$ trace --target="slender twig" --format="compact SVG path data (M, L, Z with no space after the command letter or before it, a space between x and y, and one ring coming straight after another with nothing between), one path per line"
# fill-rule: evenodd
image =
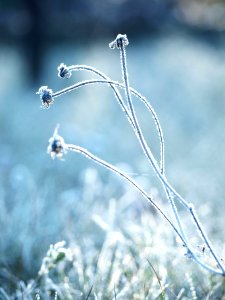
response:
M200 234L203 238L208 248L208 249L212 249L212 246L202 226L201 225L200 220L199 220L194 208L193 205L190 205L189 209L192 216L195 221L195 224L197 228L200 233ZM211 251L212 256L213 256L217 263L219 267L222 271L224 270L220 260L218 258L215 254L214 251Z
M131 93L133 94L142 101L147 108L151 113L157 129L160 143L160 168L162 173L164 173L165 166L164 161L164 142L163 133L158 117L150 103L149 103L145 97L132 88L130 88ZM72 65L68 67L69 72L70 71L85 70L96 74L102 78L107 80L111 79L102 72L90 66L82 65ZM120 104L122 109L125 113L133 127L134 128L135 128L134 123L131 117L129 112L127 110L124 103L123 104L122 98L118 90L115 86L114 84L109 84L113 90L117 99L118 103ZM125 89L125 86L119 83L118 82L118 87Z
M148 258L147 261L153 271L156 276L158 282L161 290L162 299L164 300L166 299L165 296L165 291L163 286L161 282L161 280L157 272L152 264Z
M122 75L125 88L128 105L135 125L138 139L147 158L150 162L150 163L153 167L154 168L155 161L149 147L148 146L144 137L136 116L136 115L132 102L131 94L130 92L128 75L126 59L126 52L125 45L127 44L126 40L128 41L126 36L122 37L120 37L120 41L118 45L120 50L120 56L122 72ZM180 231L184 239L186 240L186 236L184 232L178 212L174 201L172 196L169 191L167 186L163 183L163 186L166 192L167 198L168 198L173 211ZM165 175L164 168L162 170L161 168L161 173L164 177ZM157 169L157 174L160 175Z
M54 98L78 88L87 85L101 83L111 85L117 100L130 123L135 133L145 155L149 161L154 171L159 178L162 184L173 210L178 226L177 228L147 193L143 190L127 175L118 169L90 153L82 147L71 145L66 145L69 150L82 153L82 154L123 177L133 185L163 216L169 223L183 242L187 249L187 255L198 263L204 268L217 274L225 276L225 271L212 246L205 233L192 205L187 202L171 185L166 178L164 166L164 145L163 134L159 123L158 118L153 109L146 99L136 91L129 86L126 58L126 52L125 47L129 44L126 35L119 35L116 40L111 43L109 47L113 48L117 47L120 51L123 80L123 84L111 80L101 72L93 68L86 66L72 66L66 69L64 64L61 64L59 71L60 77L70 77L72 68L83 69L93 72L103 78L105 80L89 80L80 82L55 93L46 86L40 88L38 93L39 93L43 102L43 106L47 108L53 103ZM219 271L201 262L189 245L174 201L173 196L175 196L184 206L189 211L201 237L205 243L211 254L217 263L222 272ZM132 101L131 94L133 94L142 100L145 105L152 114L154 120L158 131L160 142L160 168L145 139L136 116ZM52 155L53 159L56 156L60 157L62 150L57 143L62 141L58 135L59 141L50 147L56 152ZM120 87L125 89L127 101L127 105L126 106L117 88L115 87Z
M165 174L164 153L164 142L163 133L158 117L150 103L147 100L147 99L135 90L134 89L129 87L131 93L133 94L140 99L151 113L155 122L158 133L160 144L160 169L162 174ZM67 71L72 71L85 70L93 73L96 74L102 78L108 80L110 80L110 78L100 71L90 66L82 65L72 65L67 68L69 70ZM135 131L137 129L136 128L132 119L123 102L120 94L116 87L112 84L109 84L113 90L115 94L116 98L122 109L125 113ZM186 236L183 230L182 225L180 219L178 215L177 209L171 195L170 194L168 190L166 190L167 198L168 198L176 218L181 233L184 239L186 239ZM121 84L118 84L118 86L125 89L126 87Z
M151 151L147 145L143 136L140 130L139 131L140 128L137 122L133 119L135 124L136 129L137 127L136 134L138 137L142 147L144 153L147 157L152 165L153 169L161 181L164 186L166 186L170 192L171 193L177 197L178 199L184 206L189 212L189 206L190 206L182 196L171 186L167 180L167 178L161 173L157 163ZM86 85L99 83L118 85L118 82L113 81L109 80L87 80L85 81L79 82L73 85L52 94L53 99L54 98L58 97L61 95L81 87ZM210 242L205 240L206 236L205 235L201 235L203 239L207 246L211 246L210 247L209 249L214 258L218 256L214 252ZM220 264L222 272L225 274L225 271L221 264ZM216 261L218 263L219 259L217 257ZM196 222L195 218L194 220L193 218L194 222ZM189 245L188 248L190 248ZM178 225L180 224L179 222Z
M87 157L88 158L99 164L122 177L134 186L143 196L146 200L152 204L155 208L169 223L180 238L182 242L186 245L186 243L177 229L174 225L169 219L158 205L154 202L152 197L145 192L133 179L124 172L117 168L111 164L101 159L82 147L76 145L70 144L65 144L65 149L80 153Z
M90 296L93 289L93 285L92 285L88 293L86 298L84 299L87 300L88 300Z
M152 197L145 192L134 180L125 173L119 169L91 153L87 150L82 147L71 144L65 144L65 149L76 152L80 153L86 157L92 160L98 164L101 165L106 168L113 172L122 177L137 189L148 202L157 210L170 225L179 237L188 251L188 255L192 260L196 262L205 269L215 274L222 275L224 275L224 273L216 269L211 267L200 261L198 257L190 247L189 245L187 248L187 244L178 230L168 217L162 210L155 202Z
M161 172L155 159L151 151L143 140L143 136L141 134L141 138L143 146L145 146L143 150L146 155L151 163L155 172L164 185L168 188L173 195L177 197L179 201L183 204L185 208L189 210L189 205L183 197L169 184L167 180ZM72 91L83 86L91 84L112 84L117 86L121 86L121 84L115 81L109 80L101 80L95 79L97 80L88 80L82 81L63 89L52 94L52 97L55 98L61 96L61 95Z
M143 136L141 134L142 139L142 143L144 147L144 151L152 165L155 172L164 185L166 185L172 194L174 194L183 205L188 209L189 209L189 205L183 197L171 186L161 172L155 159L151 151L146 144L147 143L143 140ZM60 96L63 94L67 93L84 86L86 85L97 84L111 84L117 86L124 86L119 83L115 81L109 80L101 80L98 79L94 80L88 80L82 81L63 89L52 94L52 97L55 98Z
M144 97L139 93L133 89L129 87L130 92L140 99L151 113L155 122L159 137L160 145L160 167L161 173L165 175L164 150L164 141L163 134L159 120L153 108L150 104L145 97ZM90 66L82 65L72 65L68 67L67 68L68 72L81 70L85 70L93 73L96 74L102 78L108 80L110 80L110 78L100 71ZM172 196L169 192L167 188L165 188L165 191L168 199L173 211L181 233L184 239L187 240L178 213L177 209ZM134 130L136 131L136 128L133 121L122 100L122 98L119 92L116 87L112 84L109 84L113 90L115 94L115 96L122 109L125 113ZM126 86L120 85L118 86L126 89ZM132 102L131 105L132 107Z
M140 128L135 112L132 102L131 94L130 93L128 76L126 60L126 54L124 38L126 38L127 37L122 38L120 37L119 47L118 47L120 50L121 62L123 79L125 87L128 104L131 113L136 129L138 138L140 142L144 152L145 153L147 157L149 157L150 162L158 175L160 178L159 170L154 166L155 162L150 151L149 147L148 147ZM191 212L194 222L199 230L200 234L202 238L206 244L213 257L224 274L225 274L225 271L218 258L212 246L207 237L204 233L204 231L198 220L199 219L192 214ZM163 183L165 187L173 209L180 231L181 230L182 234L185 234L184 233L178 213L174 202L172 198L171 197L166 185Z
M114 283L114 299L117 300L117 295L115 285Z
M140 99L151 113L155 122L159 137L160 143L160 169L162 174L165 174L164 153L164 141L163 134L159 120L153 108L146 98L132 88L129 87L131 93L133 94ZM111 79L110 78L100 71L90 66L82 65L72 65L68 67L69 72L70 71L85 70L96 74L105 79L109 81ZM123 102L120 94L113 84L108 84L110 85L114 92L119 104L120 104L128 119L132 125L135 131L137 129L136 128L132 119ZM168 190L166 190L167 198L168 198L176 218L181 233L184 239L186 239L186 236L183 230L183 228L179 217L178 214L176 206ZM118 83L118 86L125 89L126 87L121 84Z

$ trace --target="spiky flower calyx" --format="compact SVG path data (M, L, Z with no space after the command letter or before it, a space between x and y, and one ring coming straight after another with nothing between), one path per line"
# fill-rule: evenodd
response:
M57 126L52 137L49 140L49 144L47 149L47 153L51 155L52 159L59 158L57 159L62 159L64 154L66 153L66 145L63 138L58 134L58 126Z
M49 86L44 86L40 87L37 93L35 93L40 95L40 98L42 102L42 107L45 108L49 108L52 103L54 102L53 96L53 92L52 90L47 87Z
M112 49L116 49L114 48L121 49L123 45L124 48L125 47L129 45L129 42L126 34L118 34L115 40L110 43L109 42L109 47Z
M61 78L67 78L67 79L71 77L72 73L70 69L63 63L62 63L58 66L57 70L58 68L58 76Z

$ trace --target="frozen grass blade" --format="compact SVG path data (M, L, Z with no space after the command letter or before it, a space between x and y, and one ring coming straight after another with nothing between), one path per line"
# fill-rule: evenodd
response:
M88 293L86 298L84 299L87 300L88 300L91 294L93 289L93 285L92 285Z
M2 300L10 300L10 298L6 293L3 288L0 287L0 295Z
M160 287L161 291L162 300L163 300L167 299L165 297L165 292L163 286L162 286L160 278L154 267L150 261L151 260L147 259L148 263L153 271L156 277Z

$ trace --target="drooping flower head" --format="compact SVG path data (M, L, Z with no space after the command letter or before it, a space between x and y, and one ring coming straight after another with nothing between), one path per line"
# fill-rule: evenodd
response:
M109 47L112 49L116 49L114 48L121 49L123 45L124 48L125 47L129 45L129 42L126 34L118 34L115 40L110 43L109 42Z
M63 63L61 63L58 67L58 76L61 78L67 78L67 79L71 77L72 75L72 73L70 69Z
M53 96L52 97L53 93L53 91L52 90L47 87L49 86L44 86L40 87L37 93L35 93L40 95L40 98L42 102L42 107L45 108L49 108L50 106L54 101Z
M54 132L52 137L49 140L49 144L47 149L47 153L51 155L52 159L53 159L57 158L62 159L63 156L66 152L66 145L63 138L58 134L58 127L60 126L57 126Z

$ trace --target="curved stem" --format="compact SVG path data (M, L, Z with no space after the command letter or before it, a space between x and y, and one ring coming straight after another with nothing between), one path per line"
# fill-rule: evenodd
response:
M177 234L185 245L187 245L186 244L182 237L176 228L166 215L164 213L160 207L153 201L152 197L147 194L133 179L124 172L120 170L111 164L101 159L82 147L71 144L67 144L66 143L65 148L72 151L79 152L86 156L88 158L110 170L119 175L125 179L135 187L155 208L157 210L158 210L172 227Z
M160 143L160 167L161 173L165 175L164 153L164 141L163 134L159 120L153 108L147 100L147 99L133 89L129 87L130 92L140 99L151 113L153 118L155 122L159 137ZM98 75L99 76L104 79L109 80L110 80L110 78L100 71L90 66L82 65L72 65L68 67L69 72L70 71L74 71L83 70L91 72ZM164 187L168 199L171 206L180 230L180 232L183 238L187 241L186 236L184 232L183 227L180 220L177 209L171 194L170 194L168 190ZM131 118L129 113L124 106L121 96L119 92L116 87L112 84L109 84L110 86L113 90L117 99L118 103L120 104L128 119L132 125L133 128L136 132L136 128L132 119ZM126 89L127 88L121 85L122 88Z
M175 217L176 221L178 225L178 227L182 236L188 245L189 248L189 246L188 241L186 235L185 230L184 232L183 226L181 222L180 216L179 216L177 208L174 201L173 196L170 192L168 188L165 185L164 188L167 198L168 199Z
M134 187L139 191L142 195L164 218L170 225L179 237L188 250L188 252L192 260L196 261L197 263L205 269L213 273L220 275L224 275L224 274L200 261L198 257L195 254L190 248L191 247L187 247L186 241L185 241L180 233L174 225L167 216L162 210L146 192L130 177L125 173L117 168L89 152L89 151L79 146L78 146L71 144L66 144L65 147L68 150L80 153L85 156L85 157L106 168L120 176L130 183Z
M195 221L195 224L200 233L201 236L203 237L206 244L208 248L208 249L212 249L212 246L202 226L201 225L200 220L199 220L197 215L195 211L193 206L191 204L189 208L189 209L192 216ZM214 252L211 252L212 255L216 261L218 265L223 272L224 274L223 267L220 261L217 257Z
M164 173L164 167L165 169L164 162L164 141L163 134L159 120L153 108L150 104L145 97L144 97L134 89L130 88L131 93L133 94L140 99L151 113L155 123L159 138L160 142L160 165L161 173ZM81 70L85 70L96 74L102 78L108 80L110 80L110 78L100 71L90 66L82 65L72 65L68 67L68 70L73 71ZM135 130L135 126L131 117L124 104L122 100L122 98L117 88L113 84L109 84L113 90L117 99L117 100L121 106L122 109L125 113L133 127ZM122 85L118 83L118 86L124 89L126 88Z
M141 133L138 123L133 119L136 128L135 132L141 144L143 151L149 160L155 172L164 186L173 194L177 197L179 201L183 204L185 208L189 210L189 205L183 197L169 184L166 177L161 173L157 163L151 151L147 145L142 134ZM90 84L102 83L107 84L120 85L119 83L114 81L108 80L86 80L88 81L83 81L75 84L60 91L56 92L52 94L52 97L57 97L63 94L71 91L80 87ZM209 248L209 249L214 258L217 257L212 247ZM210 245L208 241L205 240L206 236L202 235L202 231L200 231L202 237L205 242L206 242L207 246ZM216 261L219 266L221 266L220 262L219 264L219 259L217 258ZM223 267L221 269L225 275L225 271ZM196 222L195 218L194 221Z
M86 70L90 72L94 73L98 75L104 79L106 80L110 80L111 79L104 74L98 70L94 68L88 66L82 65L73 65L67 68L69 69L67 70L71 71L82 70ZM117 88L113 86L110 82L109 84L113 90L115 94L116 98L122 109L126 115L129 121L132 125L134 128L134 124L132 119L122 99L122 97L119 92Z
M147 158L150 162L153 167L154 163L154 160L150 158L152 156L151 153L150 149L147 144L145 140L138 122L132 102L131 94L130 92L128 75L126 59L126 51L123 42L121 44L120 51L120 55L122 70L122 75L125 87L128 104L136 128L138 139ZM174 214L181 234L183 238L187 241L183 228L174 200L167 187L163 184L167 197L168 198L172 208ZM164 167L161 171L161 173L166 179L164 169ZM158 171L157 169L157 173L159 173Z
M159 171L154 165L155 161L151 158L152 154L150 150L147 145L140 128L136 116L133 106L129 87L129 83L128 76L126 60L126 51L123 43L122 41L120 49L121 61L123 78L125 87L128 104L136 129L139 141L140 141L143 150L147 157L149 158L150 162L158 175L160 177ZM204 231L196 215L194 215L193 210L191 211L190 207L189 207L193 220L199 230L200 234L203 240L206 244L213 257L224 274L225 274L225 271L218 258L212 246L207 237L204 233ZM169 193L167 193L171 202L173 210L175 214L176 220L177 218L179 228L184 235L179 216L174 202ZM168 189L163 182L163 187L164 185L166 189L168 192Z
M145 154L151 163L153 168L153 169L163 184L168 188L171 193L177 197L179 201L183 204L185 208L189 210L189 205L183 197L169 184L167 180L161 172L155 159L151 151L146 144L147 143L143 140L143 136L141 134L141 140L143 148L143 150ZM102 84L100 83L107 84L112 84L112 85L124 87L123 85L115 81L107 80L87 80L85 81L79 82L75 84L52 94L52 97L56 98L66 93L71 92L71 91L89 84ZM139 132L135 134L140 134L140 132Z

